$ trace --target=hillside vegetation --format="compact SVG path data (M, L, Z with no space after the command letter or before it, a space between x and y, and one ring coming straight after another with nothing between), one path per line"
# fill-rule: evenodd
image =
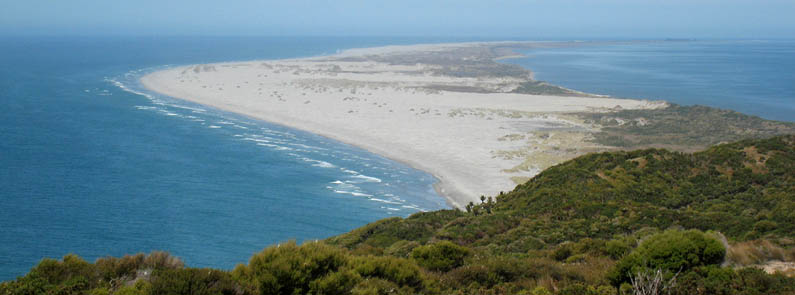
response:
M46 259L21 278L0 285L0 294L425 294L795 294L793 271L770 274L756 267L774 259L786 263L795 261L795 135L721 144L693 154L656 149L588 154L550 168L510 192L483 198L481 203L468 205L466 211L452 210L418 213L406 218L386 218L328 240L300 245L290 242L270 247L231 271L188 268L164 253L101 259L92 264L70 254L61 260ZM640 293L656 286L655 293Z

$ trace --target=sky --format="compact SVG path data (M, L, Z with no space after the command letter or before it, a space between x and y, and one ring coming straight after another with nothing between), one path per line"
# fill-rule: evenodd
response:
M795 0L522 0L423 0L368 0L311 1L307 0L135 0L0 0L0 35L199 35L328 36L460 36L568 39L585 38L795 38Z

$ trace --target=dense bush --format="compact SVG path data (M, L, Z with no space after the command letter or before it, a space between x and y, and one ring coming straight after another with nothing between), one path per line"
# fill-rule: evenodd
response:
M795 294L795 279L778 274L770 275L759 269L753 268L746 268L735 271L733 268L723 268L714 265L695 268L691 271L680 276L677 281L677 284L671 292L677 295L724 294L740 294L744 295L769 294Z
M634 274L645 269L655 270L659 269L672 274L686 272L695 267L720 264L724 259L726 251L721 242L705 233L695 230L684 231L676 230L670 230L651 236L642 243L628 255L621 259L609 274L609 279L616 286L629 281Z
M232 278L241 285L245 292L259 294L344 294L352 292L368 292L376 286L392 286L407 292L414 292L418 290L425 290L426 286L420 267L410 260L401 258L380 256L357 256L344 249L315 242L298 246L294 241L267 248L251 258L248 265L238 265L232 273Z
M121 258L100 258L94 263L90 263L73 254L66 255L60 260L45 258L32 268L28 274L13 281L0 283L0 294L107 294L113 292L117 294L149 294L151 290L146 282L139 284L135 283L142 279L147 281L153 271L162 270L181 269L183 264L180 260L164 252L154 252L148 255L140 254L125 256Z
M376 278L392 282L400 286L406 286L414 288L421 288L423 283L423 279L420 267L416 264L411 262L410 260L391 257L375 257L370 256L366 257L358 257L353 260L350 267L358 274L363 277L372 278Z
M108 280L115 278L119 278L126 277L130 278L135 277L138 270L149 270L174 269L182 268L184 265L181 260L162 251L156 251L146 255L142 253L131 255L126 255L120 258L110 257L98 258L95 264L98 271L103 274L103 279Z
M300 246L293 242L289 242L265 249L260 253L255 254L250 260L248 266L239 265L234 271L234 276L245 281L251 288L261 294L305 294L316 288L332 286L332 279L349 279L336 275L327 279L325 276L335 273L347 263L348 257L342 250L319 243L312 243Z
M433 244L431 244L415 248L411 254L412 259L416 260L419 265L429 270L446 272L462 265L463 265L464 259L471 254L470 250L464 247L460 246L448 241L443 241Z
M159 295L178 294L191 294L200 295L221 294L228 295L237 294L237 288L229 273L212 269L186 268L188 269L165 269L155 271L151 280L151 290L145 294Z

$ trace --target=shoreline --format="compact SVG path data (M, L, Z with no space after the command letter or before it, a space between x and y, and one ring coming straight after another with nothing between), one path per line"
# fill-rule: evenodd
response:
M437 181L432 184L433 190L442 198L444 199L446 204L452 208L463 208L465 204L458 203L459 200L458 193L455 187L447 183L430 168L408 158L397 157L385 151L376 149L361 142L348 140L311 128L294 124L290 124L280 120L275 120L272 118L264 118L255 114L251 114L239 109L224 108L217 105L208 104L159 92L153 88L158 87L146 82L142 77L141 81L146 89L177 99L199 104L203 106L217 109L226 112L232 113L252 119L282 126L307 132L336 141L351 145L371 153L379 155L391 160L408 166L414 169L422 171L432 176Z
M290 59L208 64L175 67L150 73L140 78L141 85L157 93L276 124L309 132L358 147L433 175L437 180L433 188L452 208L463 208L468 202L478 202L481 195L494 196L503 191L511 191L519 182L515 180L533 177L540 169L512 169L526 161L512 150L525 149L528 143L502 139L513 136L533 137L532 133L553 126L586 129L591 127L566 117L567 113L587 111L604 112L614 108L625 109L646 109L664 107L665 103L582 95L572 92L567 96L539 95L516 93L504 90L531 80L529 71L518 71L510 65L494 62L502 56L485 55L476 67L492 66L500 71L507 68L517 73L512 76L494 77L488 75L464 77L439 71L449 70L432 58L444 61L445 55L479 54L492 51L499 46L507 54L503 47L541 44L545 46L551 43L507 42L474 42L438 44L402 45L346 50L334 55Z

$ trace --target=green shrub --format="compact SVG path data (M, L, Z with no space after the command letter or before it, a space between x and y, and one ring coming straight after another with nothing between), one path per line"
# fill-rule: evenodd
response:
M394 256L397 257L408 258L410 254L413 249L420 246L420 243L414 241L410 241L402 240L395 243L390 246L384 251L386 255Z
M616 287L608 286L603 285L596 288L596 294L599 295L616 295L617 293Z
M107 288L96 288L91 290L86 294L91 295L110 295L110 290Z
M360 275L353 271L348 270L331 273L319 279L315 280L310 283L310 292L307 294L344 294L349 293L352 288L362 279Z
M43 279L50 284L58 284L78 278L93 278L96 270L95 267L78 256L73 254L68 254L63 257L61 261L53 259L42 259L38 265L34 266L31 270L31 274ZM73 281L73 284L78 283Z
M771 231L776 230L778 227L777 223L769 220L761 220L763 221L756 222L754 225L754 230L760 233L763 233Z
M452 270L445 274L445 281L448 285L448 287L454 288L464 282L470 284L475 283L479 287L491 287L501 282L500 277L488 267L483 265L467 265Z
M606 251L608 256L614 259L618 259L629 253L631 249L632 249L630 245L626 240L622 239L618 239L616 240L611 240L606 243Z
M338 270L345 265L348 259L348 254L341 249L320 243L310 243L299 246L293 241L270 247L252 257L246 270L238 267L233 276L237 278L246 278L260 294L304 294L310 292L310 283Z
M741 284L738 285L739 289L746 290L748 294L753 294L753 292L757 292L759 294L795 294L795 277L791 277L780 274L769 275L763 270L756 268L744 268L737 271L737 276Z
M422 280L422 275L420 269L417 265L406 259L391 257L375 257L369 256L367 257L358 257L353 260L352 267L357 273L364 277L383 279L397 284L401 286L420 287Z
M411 257L421 266L429 270L446 272L452 269L463 265L465 258L470 255L471 251L467 247L460 246L448 241L444 241L433 244L431 244L415 248L412 252Z
M413 294L406 292L402 292L399 287L395 284L391 282L385 280L374 278L370 278L361 281L352 289L350 293L354 295L386 295L409 294Z
M539 286L532 290L533 291L529 294L534 295L552 295L552 293L548 290L545 288L541 286Z
M594 290L580 283L576 283L567 286L561 289L558 293L560 295L596 295Z
M149 270L172 269L179 269L185 267L182 261L166 252L159 251L155 251L147 255L142 253L131 255L126 255L120 258L110 257L106 257L97 259L94 264L102 279L108 281L125 277L129 279L134 279L138 270L146 269Z
M608 276L612 283L617 286L624 282L628 282L631 275L643 269L660 269L670 273L685 272L695 267L708 265L719 264L724 260L725 250L721 242L709 235L697 230L680 231L676 230L669 230L662 233L651 236L644 241L632 252L620 260Z
M586 259L586 255L584 254L578 254L570 256L569 257L565 259L565 263L581 263L585 261Z
M573 247L574 249L574 244L569 242L565 242L567 243L562 243L558 245L552 253L552 258L556 260L557 261L563 261L567 259L569 257L574 254Z
M179 294L235 294L235 284L232 280L230 274L226 272L212 269L186 268L188 269L167 269L157 270L152 274L151 291L149 294L156 295Z
M147 295L151 294L152 290L151 284L145 281L141 280L134 284L126 286L120 287L113 295ZM177 292L173 294L178 294Z

